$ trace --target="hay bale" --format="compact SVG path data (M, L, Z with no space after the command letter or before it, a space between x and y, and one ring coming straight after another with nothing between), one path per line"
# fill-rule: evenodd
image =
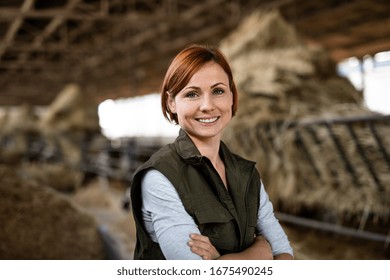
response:
M4 132L3 129L5 124L7 120L8 115L8 111L7 108L0 108L0 134L1 136Z
M9 135L32 133L38 133L38 116L32 106L27 104L21 104L23 105L12 108L9 108L8 112L4 118L4 122L2 126L2 133Z
M335 63L330 59L325 50L318 46L306 45L296 30L283 19L277 11L266 13L259 11L255 11L230 35L222 41L220 45L230 62L240 94L240 107L245 109L239 110L236 119L249 116L257 121L273 121L277 119L296 118L310 114L316 115L329 110L329 106L346 103L355 105L363 108L363 101L362 94L356 91L352 85L347 79L337 76Z
M44 133L48 135L57 134L64 134L70 132L76 133L77 132L95 132L99 131L99 125L96 106L90 104L83 96L80 87L76 84L69 84L61 91L53 102L49 106L43 114L40 121L40 127Z
M316 119L326 119L376 115L365 108L361 92L357 91L348 80L337 75L334 64L323 48L305 44L293 27L286 23L277 11L266 13L257 10L220 44L231 63L240 96L239 111L223 134L223 140L237 153L257 162L268 191L275 205L286 211L297 213L308 209L323 212L331 212L337 215L349 215L360 216L368 208L372 216L386 219L390 218L390 168L384 159L372 134L365 125L353 124L355 132L368 161L362 158L356 144L347 127L342 125L332 127L334 134L340 141L346 157L350 159L355 175L347 168L327 128L321 125L307 127L298 125ZM385 147L390 146L390 131L388 123L380 123L375 124ZM368 165L374 170L383 187L379 189Z
M2 146L0 150L0 163L11 164L16 164L22 161L22 160L25 156L28 149L28 143L25 138L24 135L15 135L11 138L6 138L5 142Z
M70 84L63 89L58 95L56 99L46 108L34 108L26 104L13 108L7 108L1 111L0 124L0 142L1 146L0 155L0 162L11 164L16 164L29 156L28 152L35 151L33 144L40 142L44 143L43 151L38 151L43 157L50 155L56 158L62 157L65 163L74 167L79 167L82 162L82 149L86 147L85 143L97 136L101 137L99 122L97 112L97 108L94 104L90 104L82 95L80 87L75 84Z
M324 125L295 126L291 127L287 124L279 123L261 124L237 126L229 130L229 134L224 134L224 139L237 153L257 162L271 199L279 209L298 214L310 209L320 214L331 213L341 219L346 216L361 217L368 208L371 218L385 220L390 218L390 167L386 161L382 152L368 126L361 123L351 124L352 128L357 137L358 143L354 139L346 125L331 125L332 133L336 137L343 152L341 153L330 133L328 128ZM388 147L390 143L390 128L387 122L378 122L374 124L384 147Z
M227 57L231 60L236 61L236 58L240 59L244 52L258 52L259 49L266 50L273 50L276 48L286 48L300 46L304 46L300 37L296 30L293 27L280 17L279 11L265 12L258 10L249 15L235 30L221 41L221 47Z
M83 172L64 166L60 164L45 164L33 163L31 164L25 164L21 166L20 173L23 178L28 180L36 185L47 186L64 193L70 193L74 192L81 187L84 177Z
M283 227L286 232L293 247L295 259L300 260L385 260L389 258L389 249L387 249L379 242L358 239L345 236L339 236L330 233L309 229L304 229L304 234L301 228L285 224L283 224Z
M11 164L19 162L26 156L30 145L30 140L38 134L38 117L33 107L24 103L23 105L12 108L8 108L4 111L0 126L0 162Z
M92 135L100 135L100 130L99 121L97 113L97 107L88 103L83 96L80 87L75 84L69 84L60 92L56 98L45 111L42 115L39 124L40 129L49 143L58 143L61 150L64 161L73 166L78 166L81 162L82 158L81 143L87 139Z
M348 213L359 217L368 206L371 214L377 217L388 218L390 202L390 177L388 176L389 168L384 161L382 156L368 127L354 125L353 129L358 137L359 144L368 158L366 161L349 131L348 127L344 125L334 125L331 132L338 140L343 152L339 151L327 128L323 126L312 126L309 130L304 127L297 128L302 142L298 143L295 135L284 141L284 147L289 162L299 162L289 174L296 179L290 195L283 198L284 204L289 209L293 204L312 209L318 208L331 210L336 214ZM384 124L376 124L377 130L390 136L390 128ZM379 186L372 175L370 168L374 170L379 180ZM284 193L280 185L277 192ZM312 157L312 162L308 161L308 156ZM389 140L383 139L389 144Z
M78 190L72 196L73 201L74 201L87 212L94 216L99 223L111 237L113 248L120 259L132 259L135 247L136 235L134 220L131 211L128 211L123 208L123 195L126 189L126 185L122 182L109 180L110 188L104 187L96 180L94 180L84 187Z
M95 220L74 206L67 197L48 187L36 185L20 179L15 171L0 164L0 217L1 221L0 234L0 259L104 259L105 255L101 239L98 233Z

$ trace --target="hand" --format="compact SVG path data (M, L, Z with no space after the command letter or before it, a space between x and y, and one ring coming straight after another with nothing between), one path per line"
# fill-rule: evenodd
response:
M212 244L207 236L205 236L198 234L190 234L190 238L191 238L188 244L192 252L200 256L204 260L214 260L220 257L220 254Z
M223 255L218 259L225 260L272 260L273 258L272 250L270 245L266 239L261 236L257 236L251 246L240 252L236 253L232 253Z
M248 252L249 250L252 255L253 260L254 259L263 260L270 260L274 259L272 252L272 249L268 241L263 237L259 235L255 237L254 243L250 246Z

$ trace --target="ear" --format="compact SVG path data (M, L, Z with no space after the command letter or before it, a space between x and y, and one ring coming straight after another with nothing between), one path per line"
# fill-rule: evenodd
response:
M167 99L169 110L170 108L171 113L176 114L176 105L175 100L168 92L167 95L168 93L168 99Z

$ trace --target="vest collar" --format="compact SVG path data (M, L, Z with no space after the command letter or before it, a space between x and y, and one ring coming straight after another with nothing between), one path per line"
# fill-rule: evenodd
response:
M198 159L199 159L203 156L201 154L186 132L182 129L179 130L179 135L176 139L175 144L176 150L179 156L185 160Z
M179 130L179 135L174 143L177 152L180 157L186 161L192 163L198 163L203 157L199 151L186 132L182 129ZM231 160L230 156L232 156L227 146L221 140L220 149L219 153L227 166ZM256 164L254 162L241 158L241 163L251 168Z
M175 144L176 150L179 156L185 160L194 161L192 160L198 161L203 157L191 139L186 132L182 129L180 129L179 134L179 135L176 139ZM221 140L220 147L220 151L218 152L225 154L227 149L227 148Z

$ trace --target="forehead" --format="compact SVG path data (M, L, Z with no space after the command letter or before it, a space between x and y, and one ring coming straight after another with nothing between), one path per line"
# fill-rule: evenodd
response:
M229 82L228 76L221 66L217 63L212 61L213 62L208 62L204 65L197 71L194 74L189 81L188 85L191 85L193 83L200 83L204 84L211 83L213 84L217 82L221 82L228 86Z

